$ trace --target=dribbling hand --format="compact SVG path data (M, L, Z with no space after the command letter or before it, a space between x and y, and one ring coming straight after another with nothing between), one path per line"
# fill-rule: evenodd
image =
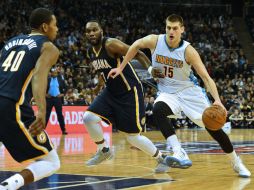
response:
M227 116L227 111L223 104L222 105L221 101L214 101L213 105L217 105L222 107L226 113Z

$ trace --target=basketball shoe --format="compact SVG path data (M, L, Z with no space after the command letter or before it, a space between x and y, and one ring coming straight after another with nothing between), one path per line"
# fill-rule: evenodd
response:
M246 168L242 162L242 161L239 156L238 158L233 164L232 162L233 169L237 174L238 172L239 177L247 178L251 176L251 175L250 171Z
M102 150L98 150L94 156L86 162L86 165L89 166L97 165L106 160L109 160L113 158L113 154L111 150L109 148L105 148L105 146Z
M166 161L167 165L173 168L177 168L186 169L192 166L192 162L189 158L187 154L183 148L182 147L179 151L175 152L174 152L173 156L167 156Z
M167 156L165 155L163 155L157 159L158 164L157 165L154 171L156 172L154 173L164 173L168 172L170 168L167 164L166 159Z
M8 183L6 182L2 182L0 185L0 190L6 190L10 189L14 190L16 188L12 188L8 187Z

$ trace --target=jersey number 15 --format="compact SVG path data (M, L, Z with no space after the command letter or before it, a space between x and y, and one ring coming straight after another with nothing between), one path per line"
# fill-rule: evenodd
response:
M17 54L16 51L11 51L11 52L5 60L1 66L5 68L3 69L5 72L9 70L12 72L14 72L18 70L23 58L25 54L25 51L19 51Z
M164 71L165 77L173 78L173 67L170 67L164 66Z

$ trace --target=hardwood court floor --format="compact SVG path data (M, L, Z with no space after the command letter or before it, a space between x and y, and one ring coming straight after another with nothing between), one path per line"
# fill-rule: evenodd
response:
M194 165L188 169L171 169L167 174L154 174L153 170L156 165L156 161L135 148L131 147L124 139L124 134L120 133L106 134L106 139L112 144L115 155L114 159L105 162L98 166L92 167L86 167L84 162L90 158L97 149L87 134L80 135L70 134L66 136L52 135L52 140L58 150L61 160L62 165L57 174L22 189L89 189L98 190L111 189L166 190L170 189L177 190L254 190L254 181L253 177L246 179L239 178L236 173L234 173L226 155L222 153L217 144L208 135L204 130L194 130L178 130L177 133L182 142L183 146L188 153ZM240 129L235 129L231 131L230 137L234 144L237 151L248 168L254 173L254 130ZM18 171L25 165L20 165L14 162L4 148L0 148L0 181L11 175L11 171ZM148 137L164 152L169 153L166 149L165 142L160 132L156 131L143 133Z

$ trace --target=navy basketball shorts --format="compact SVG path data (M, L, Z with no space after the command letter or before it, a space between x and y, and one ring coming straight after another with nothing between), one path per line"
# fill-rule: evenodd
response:
M139 85L134 87L129 91L117 96L111 93L105 88L100 95L98 95L89 107L87 111L89 111L101 117L105 121L109 123L114 123L117 129L123 132L128 133L140 133L145 124L145 115L144 100L143 93L141 85Z
M21 162L26 161L32 159L38 159L45 155L53 149L53 145L50 140L46 132L44 131L40 134L34 137L32 137L28 131L28 128L35 118L33 111L30 105L20 105L14 101L10 99L0 96L0 142L2 142L11 155L17 162Z

